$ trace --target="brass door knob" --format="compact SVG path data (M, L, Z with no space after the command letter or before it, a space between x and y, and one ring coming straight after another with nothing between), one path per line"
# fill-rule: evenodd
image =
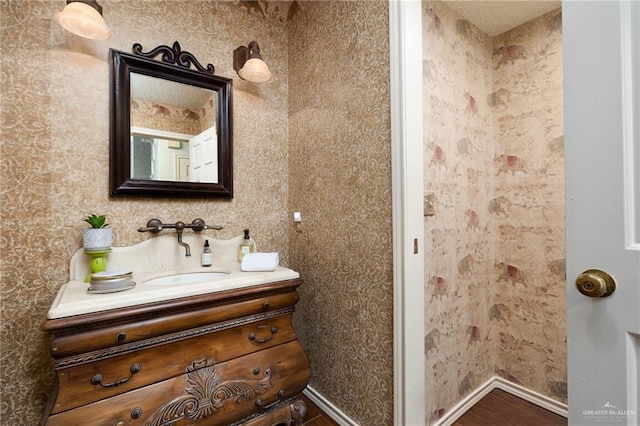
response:
M612 276L601 270L595 269L591 269L583 272L576 280L576 284L579 291L584 295L590 297L607 297L614 293L616 286L615 281Z

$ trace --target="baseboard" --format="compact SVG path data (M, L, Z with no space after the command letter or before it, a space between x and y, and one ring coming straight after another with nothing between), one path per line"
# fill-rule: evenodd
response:
M495 376L484 383L473 391L448 411L439 419L435 422L433 426L450 426L454 423L465 413L491 391L495 388Z
M303 392L313 403L317 405L320 409L337 423L342 426L359 426L356 422L351 419L344 413L310 386L307 386Z
M481 385L459 402L432 425L435 426L451 426L470 409L485 396L494 389L498 389L502 390L540 407L566 418L568 417L568 408L566 404L561 403L543 395L516 384L508 381L498 376L494 376ZM311 387L307 386L303 393L324 412L337 423L342 426L359 426L356 422L351 419L344 413L315 390Z
M557 401L521 386L508 381L498 376L494 376L477 388L470 394L458 403L441 417L433 426L451 426L474 405L490 392L494 389L499 389L561 416L568 417L568 409L567 405Z
M496 388L503 390L511 394L547 410L564 417L568 419L568 407L567 405L557 401L519 385L506 380L504 378L495 376L494 378L496 382Z

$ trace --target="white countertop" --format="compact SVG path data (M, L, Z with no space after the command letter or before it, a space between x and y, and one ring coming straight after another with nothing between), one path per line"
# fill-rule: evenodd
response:
M138 276L134 271L133 280L136 284L133 288L124 291L106 294L93 294L88 292L89 284L82 281L70 281L62 286L47 314L47 319L53 319L143 304L216 292L299 278L299 274L291 269L280 267L275 271L269 272L240 272L239 264L229 274L222 279L211 282L170 286L166 285L153 286L144 284L144 280L163 275L162 273L144 277ZM202 268L197 270L179 271L182 272L216 272L215 268ZM170 275L175 271L169 271L163 274Z
M54 319L186 297L299 278L299 274L291 269L279 267L274 271L264 272L242 272L237 261L237 247L242 237L238 237L228 240L215 240L205 235L189 234L183 238L191 247L192 256L187 259L184 255L184 248L178 246L174 232L146 240L139 244L128 247L114 247L107 257L107 270L132 270L135 284L134 288L119 292L104 294L88 293L89 284L83 281L89 272L89 258L81 248L72 257L70 268L70 281L62 286L47 314L47 319ZM224 276L213 281L189 284L167 285L149 285L144 282L156 277L180 273L225 271ZM200 267L200 256L205 239L209 240L213 254L213 267Z

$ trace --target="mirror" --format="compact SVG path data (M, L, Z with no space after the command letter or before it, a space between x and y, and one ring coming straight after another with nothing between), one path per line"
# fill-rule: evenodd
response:
M180 50L179 42L175 42L173 47L159 46L147 53L143 53L140 44L133 44L133 55L110 49L110 170L110 196L192 197L233 198L232 165L231 115L232 107L231 90L232 80L215 75L212 63L204 68L191 53ZM152 59L162 53L162 62Z

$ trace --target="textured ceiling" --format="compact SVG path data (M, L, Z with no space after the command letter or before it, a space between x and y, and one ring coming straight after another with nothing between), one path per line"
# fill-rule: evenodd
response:
M214 94L212 90L148 76L136 73L131 73L131 94L132 98L151 101L165 105L178 106L186 108L195 111L200 111Z
M533 1L519 0L497 1L475 0L468 0L466 1L445 1L449 6L488 35L493 36L501 34L517 26L540 16L546 13L561 7L561 1Z

